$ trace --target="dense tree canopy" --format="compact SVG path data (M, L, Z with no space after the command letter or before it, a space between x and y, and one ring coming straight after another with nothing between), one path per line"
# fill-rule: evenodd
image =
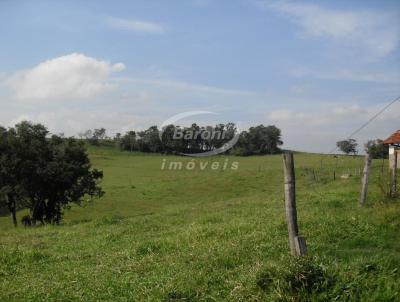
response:
M388 158L389 150L389 146L384 144L383 145L383 141L379 139L375 139L377 140L371 140L366 143L365 146L366 151L370 154L371 154L372 158L377 159Z
M357 144L356 140L352 139L348 139L346 140L338 141L337 144L337 146L343 153L348 154L353 153L354 155L357 154Z
M275 154L280 152L279 146L283 144L281 140L281 130L274 126L266 126L260 125L255 127L252 127L247 131L242 132L238 145L238 149L237 152L242 155L254 155Z
M188 127L169 125L160 130L155 125L141 132L130 131L123 135L118 137L117 141L122 150L131 151L168 153L184 153L186 154L210 151L220 148L232 140L237 133L237 127L234 123L220 124L213 126L206 126L202 127L194 123ZM260 125L256 127L252 127L247 131L241 132L237 143L233 148L227 151L237 155L270 154L278 153L282 150L278 147L282 145L281 136L281 130L274 126L266 126Z
M102 172L91 168L90 161L84 147L83 142L72 138L64 138L54 135L50 137L46 128L39 124L32 124L28 122L23 122L10 129L0 128L0 189L2 203L8 207L15 217L15 209L29 208L33 223L39 221L43 223L59 223L62 217L63 209L67 207L72 203L80 204L85 196L92 197L100 197L103 193L97 182L103 178Z

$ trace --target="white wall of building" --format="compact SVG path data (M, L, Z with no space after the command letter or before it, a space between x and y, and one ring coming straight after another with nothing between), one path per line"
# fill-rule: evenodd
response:
M396 151L397 153L397 169L400 169L400 148L395 148L395 146L390 146L389 149L389 155L390 169L393 169L394 165L394 155Z

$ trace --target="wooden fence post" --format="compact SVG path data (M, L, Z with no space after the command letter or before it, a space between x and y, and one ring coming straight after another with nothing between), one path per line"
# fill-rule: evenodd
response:
M365 157L365 164L363 172L362 184L360 198L359 202L361 206L364 206L367 196L369 179L370 170L371 166L372 158L371 154L367 153Z
M289 246L292 254L300 256L307 253L305 238L299 235L297 219L296 201L295 178L294 164L293 153L289 152L285 152L283 155L284 169L284 180L285 202L285 206L286 218L288 226L289 242Z
M395 151L393 155L394 157L393 161L394 160L393 166L391 170L391 181L390 192L390 196L394 198L396 196L397 192L397 168L398 154L396 150Z

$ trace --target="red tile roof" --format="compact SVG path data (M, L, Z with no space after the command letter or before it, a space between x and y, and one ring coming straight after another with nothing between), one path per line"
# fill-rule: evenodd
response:
M386 144L400 144L400 130L399 130L394 133L382 143Z

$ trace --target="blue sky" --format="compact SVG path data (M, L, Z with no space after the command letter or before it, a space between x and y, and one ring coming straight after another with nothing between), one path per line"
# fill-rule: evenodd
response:
M0 106L0 124L10 126L23 119L44 123L53 131L74 135L88 128L106 127L110 134L160 124L172 115L191 110L207 110L219 113L195 122L240 122L242 128L258 124L274 124L282 129L285 147L309 151L329 152L337 140L344 138L392 99L400 95L400 1L269 1L247 0L227 1L205 0L166 1L0 1ZM362 143L369 139L384 138L399 128L400 106L398 102L356 137Z

